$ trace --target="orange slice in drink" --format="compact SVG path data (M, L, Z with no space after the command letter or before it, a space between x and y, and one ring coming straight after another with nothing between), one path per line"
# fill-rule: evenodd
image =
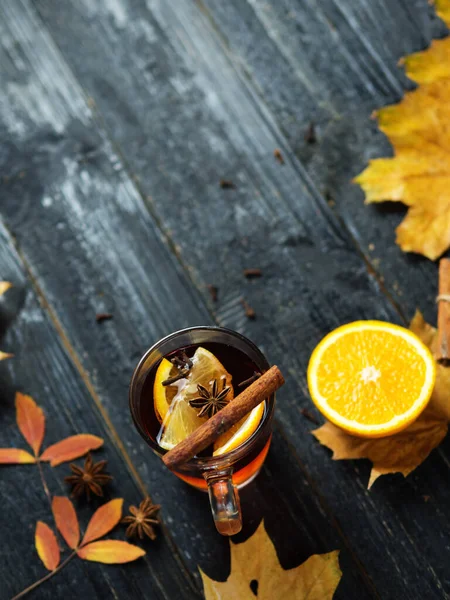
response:
M236 448L246 441L257 429L261 421L264 414L264 409L265 403L263 401L257 406L247 415L218 438L214 444L214 450L213 455L216 456L224 454Z
M178 391L178 386L175 384L167 386L162 386L162 382L178 374L178 368L168 360L163 358L156 373L153 389L154 403L155 412L160 422L162 422L166 416L172 401Z
M232 377L226 370L218 359L209 351L199 346L192 358L192 366L186 377L169 386L163 386L162 382L177 372L176 368L172 372L173 365L166 359L162 360L157 371L153 390L155 411L163 421L163 430L158 442L165 449L171 449L201 425L207 419L198 417L198 411L189 405L189 401L198 397L198 383L208 389L209 389L213 380L225 380L225 386L231 387L227 397L229 401L233 399Z
M309 390L313 401L326 418L341 428L357 436L372 438L390 435L404 429L418 417L429 401L435 382L436 368L434 360L429 350L416 335L409 330L389 323L377 321L358 321L338 328L329 334L320 342L311 355L307 373Z

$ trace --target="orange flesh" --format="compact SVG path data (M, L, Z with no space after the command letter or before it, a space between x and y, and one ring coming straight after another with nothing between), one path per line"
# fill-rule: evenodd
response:
M414 403L420 395L426 376L426 362L410 345L406 340L389 332L377 331L373 333L366 331L358 332L354 331L347 334L338 339L324 351L317 372L317 383L319 392L326 400L327 404L345 418L367 425L374 425L386 423L396 416L404 414Z

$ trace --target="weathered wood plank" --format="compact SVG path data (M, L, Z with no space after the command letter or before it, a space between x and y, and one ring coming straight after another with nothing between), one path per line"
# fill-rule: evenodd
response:
M1 323L6 327L6 336L2 336L2 343L14 351L14 358L0 364L0 446L26 448L26 444L18 430L15 420L14 395L19 390L32 395L45 412L47 424L43 448L72 434L85 432L104 437L105 446L95 454L94 460L106 458L114 481L105 490L106 498L124 497L124 511L142 499L143 489L133 477L112 432L94 403L84 383L63 346L56 331L29 285L21 263L4 229L0 225L0 273L13 282L14 286L1 301L0 308ZM36 592L35 598L72 597L133 598L142 597L168 599L200 597L198 590L183 563L177 556L175 547L164 528L155 543L144 543L148 555L143 559L130 565L113 567L81 561L74 561L62 572ZM37 520L43 520L53 526L50 509L36 467L32 465L2 466L0 470L0 493L2 500L0 523L2 534L1 598L10 598L28 585L47 574L34 549L34 531ZM71 491L63 482L64 476L71 474L68 464L52 468L47 464L42 467L52 495L68 495ZM75 502L83 529L99 502L95 499L90 505L84 501ZM124 539L123 526L119 538Z
M426 0L414 2L394 2L358 0L354 2L282 0L278 2L236 1L224 3L214 0L197 0L202 9L214 22L232 56L239 56L238 67L252 82L267 104L298 158L302 161L320 193L331 198L336 205L336 209L374 267L384 279L384 285L409 319L418 306L430 320L435 320L436 268L429 262L411 255L404 256L395 244L395 229L405 212L402 208L363 206L363 192L350 182L365 166L369 158L391 154L390 145L368 117L374 109L400 100L405 89L411 89L412 85L397 64L400 57L427 47L432 36L442 36L444 29ZM317 144L310 144L303 138L311 121L315 124ZM310 81L315 83L311 93Z
M4 214L15 235L25 262L44 298L50 315L91 393L100 400L131 457L137 471L152 493L155 501L163 503L166 522L197 580L196 564L219 577L225 577L228 558L228 541L218 537L208 513L207 499L193 492L166 472L133 430L127 409L126 392L132 369L138 357L149 344L171 329L210 319L209 313L171 252L123 170L123 166L86 109L77 110L83 95L49 38L23 3L9 5L3 23L2 39L6 48L15 48L16 55L9 68L7 92L3 97L2 122L9 145L2 157L3 167L10 177L5 188ZM274 530L273 514L277 514L277 521L289 523L289 528L279 530L275 536L286 564L337 547L343 548L342 561L348 567L339 597L373 596L371 584L352 557L353 551L344 537L329 526L324 510L281 436L277 432L271 459L285 467L263 476L245 492L243 499L250 531L259 516L266 515ZM17 90L11 83L20 63L24 82L19 92L27 110L17 109ZM45 91L45 74L54 68L60 74L49 97ZM109 310L115 318L100 325L95 325L95 312ZM170 574L161 567L161 578ZM22 203L18 211L16 201L19 196ZM33 96L34 112L29 107Z
M85 385L66 353L45 311L39 304L24 276L23 269L4 229L0 228L0 272L14 282L15 286L2 303L0 313L8 335L3 338L4 346L17 353L14 359L1 365L2 401L0 446L24 447L24 443L15 425L14 394L17 388L33 395L47 413L46 443L51 443L75 432L90 432L105 437L105 449L95 454L109 460L109 471L116 479L107 490L107 498L125 496L126 504L139 501L142 491L132 477L114 437L93 404ZM274 444L263 473L254 484L242 491L242 507L247 520L242 539L254 531L261 518L265 518L267 528L278 549L283 567L289 568L307 559L313 553L341 547L341 565L346 571L345 581L336 598L360 595L366 587L358 574L350 548L345 548L345 540L328 528L326 513L311 493L305 475L295 463L283 438L275 431ZM156 574L157 588L151 588L148 570L137 563L119 569L120 573L98 565L99 575L92 564L82 563L77 569L73 566L40 590L40 598L54 597L56 583L59 594L70 597L74 590L89 597L139 597L140 583L145 597L196 597L195 591L183 578L181 566L171 554L173 547L161 532L158 542L146 544L152 577ZM25 586L41 575L42 567L35 553L33 543L33 526L39 518L51 523L50 514L37 472L30 466L2 467L0 488L5 504L0 523L4 531L10 531L10 523L15 521L14 537L9 538L5 551L10 577L5 575L0 597L8 598L17 591L17 581ZM178 482L163 469L163 478L153 468L148 478L155 492L154 500L163 504L162 518L172 527L187 529L181 535L184 555L194 570L196 561L201 560L202 568L217 577L225 577L229 567L228 542L215 534L208 513L207 499ZM66 464L54 469L44 468L51 492L64 496L68 491L62 480L69 470ZM85 525L93 511L84 503L78 503L77 508ZM190 538L203 550L202 556L186 541ZM204 554L204 537L208 542L208 553ZM26 496L18 491L27 488ZM93 509L99 505L94 500Z
M381 503L388 483L368 495L352 464L331 465L327 454L305 435L307 429L298 412L299 403L306 403L304 373L310 351L322 334L342 321L367 317L395 319L343 234L338 234L336 222L296 160L289 158L283 167L273 162L272 151L276 145L288 156L284 140L264 105L258 101L252 87L244 87L234 65L227 59L208 25L189 3L119 2L76 7L63 4L65 19L72 24L71 37L56 17L51 0L41 0L36 4L65 56L95 101L112 135L139 176L143 192L151 197L152 209L158 210L198 283L217 282L221 295L216 317L223 323L250 333L292 377L282 396L284 404L278 416L298 452L316 472L315 478L379 588L393 596L400 596L407 580L425 595L440 597L442 586L448 584L441 559L447 551L431 518L425 520L417 501L408 517ZM240 314L239 296L245 292L261 319L249 325ZM242 281L240 274L242 267L262 266L266 277L251 284ZM78 31L92 60L82 61L77 55L73 34ZM416 545L424 522L430 534L426 557ZM217 189L217 182L223 175L236 181L238 188L234 193ZM415 487L411 480L403 484L409 498L419 498L422 481ZM428 468L447 473L446 465L436 457ZM181 210L177 214L166 201L167 193L176 198ZM104 73L103 64L114 55L114 74ZM157 164L160 174L156 179L147 166ZM448 495L446 484L439 482L440 493ZM378 548L387 548L382 560ZM141 131L152 131L146 138Z
M198 284L218 283L222 297L216 311L219 321L250 333L293 377L283 394L279 419L296 449L314 468L316 481L379 588L395 597L401 594L407 581L423 594L438 598L446 577L441 557L447 552L432 519L426 521L430 542L426 557L415 545L423 526L421 510L416 506L411 515L399 514L364 491L361 479L356 477L354 464L331 465L327 454L305 435L307 428L298 411L299 404L306 402L304 373L310 351L323 333L343 321L361 317L396 318L347 238L298 162L290 156L285 142L269 112L250 86L245 86L237 70L227 58L207 22L191 4L152 2L106 2L94 5L58 5L58 18L52 1L41 0L36 4L70 65L96 103L113 138L140 179L141 190L150 197L150 208L160 216ZM245 323L238 297L245 292L260 318L254 323ZM240 272L246 266L263 266L265 279L253 283L243 282ZM232 194L218 188L218 180L225 175L235 180L239 188ZM275 146L280 146L287 159L284 166L277 165L272 155ZM404 484L412 503L419 490L410 480ZM435 456L430 468L446 473L447 466ZM87 347L82 330L73 333L76 344ZM77 52L81 39L90 61L81 60ZM72 331L77 316L65 314ZM177 211L167 201L167 196L177 199ZM440 493L448 495L446 485L438 482ZM103 66L110 60L115 66L108 73ZM379 547L385 547L387 557L379 555ZM71 22L70 36L63 23ZM438 562L438 574L433 570Z

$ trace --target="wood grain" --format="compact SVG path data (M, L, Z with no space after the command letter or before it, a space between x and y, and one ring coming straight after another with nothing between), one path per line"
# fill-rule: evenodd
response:
M140 355L155 339L178 327L212 320L203 297L193 283L201 285L196 270L190 268L190 255L181 256L181 247L167 237L169 223L162 233L154 217L150 215L117 153L91 111L83 91L29 4L21 1L1 6L2 64L8 64L0 117L6 143L0 159L6 178L2 203L3 216L14 234L21 256L15 259L26 270L45 310L37 315L51 328L51 340L57 334L74 379L84 385L84 394L76 404L71 398L73 383L59 363L48 358L45 383L39 378L31 391L40 400L42 388L58 398L59 384L66 387L60 406L74 406L73 424L80 428L92 412L98 417L98 429L107 431L112 448L137 482L149 487L155 501L164 505L163 516L192 574L198 582L197 563L213 576L225 578L229 555L227 541L217 537L205 498L172 478L139 439L132 426L126 400L129 377ZM319 492L311 493L310 483L283 437L277 432L272 453L277 466L269 476L263 473L255 486L245 491L249 534L260 516L271 518L277 546L287 563L339 547L348 573L340 597L377 596L347 539L333 521L331 528ZM186 166L181 162L173 174L173 189L167 188L162 200L177 213L181 234L191 225L183 220L192 207L176 196ZM162 589L172 585L193 594L172 563L155 565ZM133 598L145 595L131 577L124 589L118 581L116 596ZM37 352L50 341L38 329L32 341ZM114 10L109 16L120 28L124 14L119 5L110 3ZM6 347L23 345L12 326L8 331ZM97 312L111 312L115 318L99 326L94 322ZM27 372L32 383L37 366L22 364L15 377ZM338 237L338 226L326 220L321 226ZM269 231L272 221L284 237L287 233L276 221L274 212L264 231ZM152 170L156 181L166 181L155 161ZM105 589L99 584L89 597L104 597ZM299 232L295 225L287 245L298 242ZM57 13L62 22L70 23L58 7ZM277 530L278 522L289 523L289 528ZM151 29L144 25L140 32L150 36ZM134 116L130 111L124 119L132 124ZM19 554L26 538L21 545L12 546ZM112 580L115 576L111 570L104 571ZM12 423L11 407L5 412ZM205 196L197 210L203 212ZM5 278L14 278L5 267ZM165 590L152 595L164 598ZM126 573L140 565L128 565ZM312 219L315 209L307 207ZM165 101L161 90L161 107ZM44 591L50 596L54 588Z
M15 348L15 357L0 367L0 446L27 447L15 423L14 395L17 389L31 395L43 410L46 417L46 429L43 448L63 438L76 433L92 433L105 439L105 446L94 454L94 460L106 458L108 462L108 471L114 478L112 484L105 488L106 498L124 497L124 510L140 501L143 491L131 473L110 429L95 406L85 385L74 367L55 330L28 283L20 261L4 228L0 225L0 270L15 284L0 305L0 319L7 328L7 335L3 339L5 344ZM73 563L53 581L43 586L35 595L40 598L54 598L56 588L58 597L124 597L191 598L197 596L198 591L168 535L163 528L155 544L146 544L147 556L130 568L120 566L113 569L100 565L88 565L80 560ZM3 501L0 525L4 533L2 537L1 598L9 598L45 574L34 548L34 530L37 519L52 525L51 513L36 467L27 465L1 467L0 492ZM68 465L64 464L58 467L42 466L52 495L68 495L71 491L62 481L70 472ZM83 528L99 503L96 498L91 504L81 501L74 503ZM119 538L124 539L123 527ZM170 577L164 577L164 573L171 573Z
M425 0L415 2L375 0L301 2L297 0L282 0L278 2L197 0L197 4L214 24L228 53L239 58L237 67L269 108L294 153L301 161L319 192L326 196L356 241L383 285L400 308L405 320L411 319L418 306L431 322L437 320L434 300L437 290L437 268L422 257L403 254L395 244L395 229L406 212L401 205L364 206L361 188L351 183L352 179L365 168L369 159L393 153L389 143L377 129L370 113L386 104L398 102L406 89L414 87L397 63L401 57L426 48L433 36L442 36L445 29ZM311 146L303 139L310 122L315 124L317 143Z
M364 474L353 464L332 465L327 454L310 440L298 408L309 405L304 376L309 354L322 335L340 323L360 318L401 319L368 270L357 246L372 243L385 254L387 267L382 270L392 296L396 279L402 277L396 300L406 315L417 302L424 309L435 294L433 268L418 262L418 294L410 285L412 259L401 257L393 244L392 221L399 217L375 213L361 206L361 194L347 182L364 165L371 139L382 140L368 120L369 112L384 98L399 99L405 81L394 78L396 56L386 65L387 48L398 53L422 45L427 32L420 27L421 20L402 4L368 3L303 3L220 3L224 11L234 9L230 29L240 32L244 26L255 27L245 53L236 42L227 49L218 18L214 23L191 3L121 0L93 5L63 3L56 12L53 0L38 0L36 6L68 63L92 98L112 138L139 179L139 188L152 212L165 228L198 290L211 283L220 287L219 301L210 307L219 322L249 334L290 376L278 418L294 452L309 464L311 482L326 499L378 589L400 598L406 583L427 597L439 597L448 582L442 557L447 553L433 511L425 516L420 498L428 485L440 496L448 497L445 456L433 455L418 481L389 481L368 495L364 490ZM245 297L255 309L259 319L249 323L241 311L242 271L249 263L264 270L264 280L245 282ZM318 121L319 153L312 144L301 156L293 141L300 139L310 120ZM341 210L346 228L323 198L328 190L330 204L337 189L347 211ZM237 183L236 190L221 190L217 183L224 177ZM85 61L77 52L81 41L91 60ZM273 149L280 148L285 164L274 161ZM103 65L111 59L115 67L106 73ZM274 105L269 88L281 99ZM377 29L387 28L377 43ZM398 26L407 36L393 35ZM63 22L71 22L71 36ZM429 480L432 471L442 474ZM364 32L373 27L368 40Z

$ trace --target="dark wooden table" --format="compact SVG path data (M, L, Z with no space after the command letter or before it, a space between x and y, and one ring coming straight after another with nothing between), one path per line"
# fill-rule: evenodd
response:
M229 566L228 540L216 534L205 497L175 479L151 453L132 426L127 405L127 389L132 371L141 354L164 334L189 325L217 323L238 330L253 339L288 378L279 398L273 445L261 476L241 494L246 527L238 540L251 535L263 517L285 569L295 566L313 554L339 549L343 578L334 597L341 599L437 599L450 597L449 482L450 443L446 440L411 477L391 476L380 479L369 493L366 488L370 466L367 461L332 462L329 452L318 444L301 409L312 410L305 379L308 356L321 337L341 323L371 317L405 324L418 306L430 321L435 322L436 264L399 252L393 231L405 212L400 208L363 206L363 192L350 181L370 159L392 150L369 116L375 108L398 101L412 85L396 65L401 56L421 49L446 31L425 0L3 0L0 5L1 248L0 277L15 284L1 302L1 348L16 355L1 365L0 446L24 446L15 425L14 394L17 389L32 395L47 415L46 444L82 430L105 438L105 446L95 456L105 458L114 480L107 497L124 497L126 504L138 502L147 493L162 506L163 525L157 542L146 542L147 558L126 566L109 566L75 561L34 594L35 598L187 599L202 597L198 565L213 577L225 579ZM9 598L46 572L33 549L35 521L50 518L37 470L25 466L0 469L1 599ZM53 494L68 494L63 481L68 465L45 470ZM262 268L262 278L247 281L241 272L246 268ZM242 296L255 308L257 320L247 320L241 302ZM95 505L77 504L84 525ZM110 311L114 318L97 325L95 314ZM304 138L311 122L315 125L316 142ZM207 284L218 286L218 302L212 301ZM221 179L234 181L235 189L220 188ZM274 149L280 148L285 164L274 159Z

